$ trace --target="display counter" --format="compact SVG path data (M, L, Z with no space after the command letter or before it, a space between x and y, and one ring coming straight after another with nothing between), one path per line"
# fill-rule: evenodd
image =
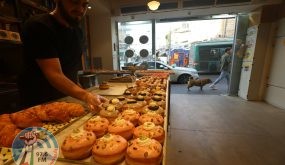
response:
M84 115L73 119L69 122L64 124L55 125L55 129L52 133L54 134L60 148L61 144L62 145L65 138L68 135L75 129L83 129L83 125L91 118L95 115L94 114L88 113ZM139 86L144 84L134 83L109 83L110 88L106 90L99 90L98 86L93 87L88 89L91 93L95 93L104 96L109 99L117 98L125 94L125 90L132 89L137 85ZM166 102L165 106L164 115L163 114L164 120L163 126L165 133L165 139L163 143L162 154L162 164L165 165L166 163L166 158L167 138L168 126L169 96L169 83L168 79L162 79L158 81L166 83L164 88L161 84L159 87L154 88L152 83L151 85L153 90L159 90L164 89L164 94L160 94L165 96L165 102ZM91 156L85 159L79 160L72 160L64 158L61 151L59 152L59 156L56 164L62 165L79 164L91 164L100 165L95 162ZM5 164L15 164L7 155L11 154L11 150L2 147L1 155L5 157ZM74 103L83 104L82 102L70 97L65 97L56 101L70 102ZM121 165L125 164L124 160L121 164ZM44 127L47 128L48 126ZM146 89L148 88L143 88Z

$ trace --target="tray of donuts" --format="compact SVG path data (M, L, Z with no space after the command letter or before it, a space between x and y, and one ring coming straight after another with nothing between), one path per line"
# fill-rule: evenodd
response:
M76 103L60 102L53 102L31 107L15 113L9 114L4 114L0 115L0 154L2 159L2 163L9 162L12 158L11 149L12 143L17 134L23 129L30 127L36 126L43 127L50 131L51 133L55 134L67 127L72 123L79 119L86 114L86 109L81 105Z
M99 113L88 120L82 125L76 129L72 130L68 135L58 140L61 148L60 159L77 163L79 162L100 165L108 164L147 165L149 164L158 165L162 164L162 160L165 154L164 149L166 146L164 125L165 109L165 91L160 87L156 90L152 90L149 88L143 90L139 89L136 93L128 94L111 99L108 102L101 105ZM133 90L138 87L132 87L131 90Z

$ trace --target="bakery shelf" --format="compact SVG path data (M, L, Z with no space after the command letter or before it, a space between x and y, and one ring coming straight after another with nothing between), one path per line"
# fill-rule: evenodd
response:
M60 146L63 142L66 136L71 133L73 129L82 129L83 125L92 117L93 117L93 114L89 113L68 124L63 127L59 130L55 131L55 136L57 140ZM166 159L167 148L168 136L168 129L169 123L168 119L169 115L169 87L169 81L167 81L166 94L166 104L164 120L164 125L163 127L165 131L165 138L162 151L163 156L161 165L165 165L167 164ZM56 164L59 165L81 164L91 164L100 165L96 163L95 163L91 156L85 159L81 160L75 160L77 161L69 160L64 158L61 152L60 153L60 154ZM62 101L79 103L83 103L71 97L66 97L61 99L57 101ZM120 86L116 86L119 88L123 88L126 89L126 85L127 83L125 83L125 85ZM110 95L111 96L106 96L108 99L113 98L117 97L116 96ZM124 160L123 162L118 165L125 165L125 164ZM94 90L94 88L90 88L90 91ZM8 162L11 163L11 161Z

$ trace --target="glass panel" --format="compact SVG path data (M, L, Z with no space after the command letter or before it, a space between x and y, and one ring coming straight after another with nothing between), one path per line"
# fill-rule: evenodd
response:
M134 21L132 22L122 22L118 23L118 27L119 49L119 53L120 69L124 66L134 65L135 64L144 61L149 61L154 60L155 56L152 55L152 30L151 21Z
M199 71L208 72L215 72L219 71L219 63L221 56L224 52L224 48L232 46L235 28L235 18L230 18L226 19L201 20L189 21L165 22L156 23L156 41L157 59L162 62L173 66L186 67L193 67Z

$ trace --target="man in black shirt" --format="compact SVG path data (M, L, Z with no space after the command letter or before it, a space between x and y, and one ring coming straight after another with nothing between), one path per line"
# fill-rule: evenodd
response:
M82 55L82 46L83 36L80 28L78 27L79 23L85 14L88 6L88 0L56 0L56 6L55 10L48 14L38 15L27 20L23 28L22 38L24 46L24 66L23 71L19 78L19 85L22 107L28 107L61 98L65 96L70 96L76 98L85 102L89 105L91 109L95 110L97 106L106 100L105 98L98 95L91 94L77 85L77 72L82 69L81 57Z

